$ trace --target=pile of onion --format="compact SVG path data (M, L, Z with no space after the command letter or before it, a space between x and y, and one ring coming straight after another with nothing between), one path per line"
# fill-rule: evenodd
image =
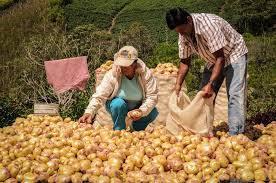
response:
M263 128L263 134L257 141L252 141L243 135L230 136L226 133L222 133L219 138L207 138L183 132L176 136L171 135L163 126L150 125L145 131L131 132L125 130L119 131L113 131L111 126L99 127L94 127L90 124L81 124L74 121L70 118L62 118L58 116L40 116L28 115L28 118L17 118L13 125L0 129L0 182L37 182L41 181L56 182L70 182L77 183L86 181L91 182L172 182L216 182L228 180L232 178L248 181L263 182L268 179L272 181L276 181L276 123L274 122Z
M97 69L97 72L104 73L105 73L110 70L112 69L113 61L111 60L107 60L109 61L105 61L107 62L103 64Z
M160 74L169 76L173 75L173 76L177 75L178 69L176 66L171 63L166 63L162 64L158 64L156 68L152 69L153 73L156 74Z

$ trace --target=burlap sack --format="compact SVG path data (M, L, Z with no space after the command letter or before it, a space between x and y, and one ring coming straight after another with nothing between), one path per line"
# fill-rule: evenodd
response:
M228 120L228 99L227 95L226 84L225 79L218 93L215 101L214 112L214 120L217 121L222 121L227 122Z
M169 111L169 107L168 106L170 97L174 90L175 85L177 76L175 75L168 75L158 74L154 74L154 76L157 80L158 92L158 102L156 107L157 107L159 114L154 123L159 124L165 125L166 123L166 119L168 115ZM181 91L183 92L187 92L187 88L185 83L184 81L182 87Z
M101 126L108 125L112 125L113 127L113 122L111 116L106 110L104 104L97 112L97 114L95 118L94 125L94 126L101 125ZM99 72L98 73L96 69L96 82L95 87L97 87L101 82L105 74L106 73Z
M184 130L189 131L196 134L207 135L212 131L212 124L214 117L214 113L213 102L214 96L205 100L202 96L203 92L200 90L192 101L190 101L188 96L182 91L179 97L177 97L174 91L170 97L168 108L170 109L166 122L166 127L172 134L176 135L180 132Z

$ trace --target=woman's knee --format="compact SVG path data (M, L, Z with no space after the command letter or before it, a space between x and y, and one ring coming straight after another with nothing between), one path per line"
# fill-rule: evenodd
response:
M121 98L114 98L111 102L110 104L111 112L119 112L126 111L127 113L128 108L127 103Z

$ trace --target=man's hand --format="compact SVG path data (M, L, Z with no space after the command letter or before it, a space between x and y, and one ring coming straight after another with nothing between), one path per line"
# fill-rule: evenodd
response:
M209 83L203 87L202 90L204 92L203 96L204 98L208 98L212 97L213 93L214 93L211 83Z
M177 96L179 96L180 91L181 89L181 85L177 84L175 86L175 91Z
M139 109L135 109L133 110L128 112L127 116L133 120L134 121L135 121L139 120L142 116L142 111Z
M81 123L91 123L93 118L92 114L86 113L80 118L79 118L78 122Z

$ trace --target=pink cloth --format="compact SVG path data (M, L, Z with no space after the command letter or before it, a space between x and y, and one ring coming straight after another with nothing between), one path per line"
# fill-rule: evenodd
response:
M47 78L48 83L52 86L53 86L55 92L59 94L69 90L72 89L84 90L87 82L90 76L89 75L87 63L87 57L85 56L80 56L82 57L77 57L58 60L48 61L44 61Z

